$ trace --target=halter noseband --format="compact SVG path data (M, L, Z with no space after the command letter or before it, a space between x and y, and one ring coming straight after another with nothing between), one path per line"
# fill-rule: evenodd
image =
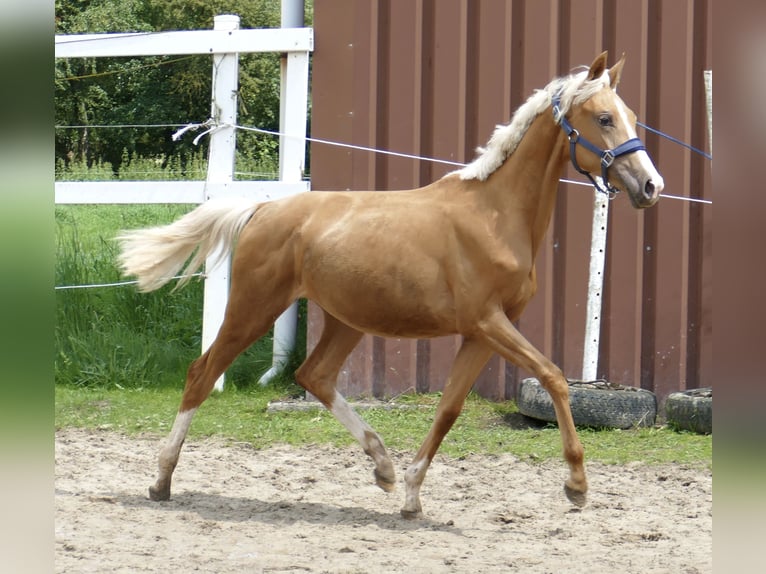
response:
M580 135L579 131L573 128L561 111L560 106L560 92L552 100L552 109L554 117L554 121L559 122L562 128L566 132L570 147L570 157L574 168L580 173L586 176L592 183L597 191L609 195L614 195L619 191L608 182L608 169L616 158L627 154L646 149L644 145L639 138L632 138L610 150L603 150L596 146ZM599 156L602 170L601 177L605 188L602 188L590 173L580 167L576 159L576 147L578 143L583 145L588 150Z

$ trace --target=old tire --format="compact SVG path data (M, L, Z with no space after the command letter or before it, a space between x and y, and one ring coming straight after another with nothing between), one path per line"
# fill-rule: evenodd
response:
M652 392L642 389L612 385L603 381L603 385L586 384L581 382L571 382L569 387L570 405L575 425L591 427L627 429L637 427L654 426L658 407L656 397ZM555 414L550 396L535 378L527 378L522 381L517 391L517 406L520 412L529 417L549 422L556 422Z
M665 412L668 425L679 430L686 430L701 434L712 434L712 388L708 387L673 393L668 396L665 405Z

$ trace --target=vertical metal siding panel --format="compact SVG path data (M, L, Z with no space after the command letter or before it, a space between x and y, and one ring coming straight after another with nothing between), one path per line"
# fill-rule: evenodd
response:
M353 76L348 74L354 62L354 49L349 43L338 39L351 36L354 27L353 10L348 9L353 2L323 3L319 0L319 8L315 16L315 25L321 29L332 25L338 32L333 36L324 35L316 38L313 64L312 89L312 100L321 102L323 113L311 115L311 132L314 137L352 141L353 125L349 112L354 106ZM348 176L352 168L352 151L340 148L317 144L310 144L314 189L348 189Z
M427 376L427 387L430 392L435 392L440 391L444 388L450 373L452 362L461 343L461 338L456 336L447 336L428 340L429 346L428 345L429 360L425 372Z
M366 100L360 97L358 86L359 53L370 47L355 41L359 13L353 0L328 2L317 0L314 25L317 30L334 29L334 34L316 34L312 81L312 101L323 113L313 113L311 133L315 137L345 142L354 142L369 146L370 140L359 142L359 123L354 116L355 106ZM358 171L354 168L360 161L359 152L312 143L312 189L317 190L337 190L350 189L356 184L354 174ZM344 364L338 378L338 390L350 396L362 396L371 394L372 365L371 360L371 339L366 337ZM323 323L322 312L314 303L308 303L307 350L313 349L320 337Z
M353 79L353 103L349 113L353 123L353 144L373 148L377 146L378 128L378 89L379 77L378 54L378 3L363 3L352 1L353 6L342 8L353 14L353 29L336 39L342 43L351 43L354 55L353 66L345 70ZM380 343L373 336L365 335L346 361L338 382L339 390L353 396L370 396L374 394L384 365L378 350ZM352 153L353 161L353 172L349 175L352 190L370 190L376 188L378 154L355 149ZM351 389L358 389L355 394Z
M339 42L352 44L354 57L352 65L344 71L353 81L353 101L348 113L353 124L353 138L350 143L361 146L373 148L377 145L378 49L378 16L377 3L362 3L353 1L353 7L347 10L353 14L353 29L337 39ZM368 151L352 150L353 171L350 175L352 190L373 190L376 185L376 169L378 154ZM333 28L327 28L333 31L331 35L337 34Z
M617 40L619 37L617 31L617 11L616 0L599 0L598 12L599 16L598 27L601 37L601 49L609 51L611 58L615 61L620 57L620 53L616 49Z
M473 13L469 12L468 59L468 83L474 85L466 101L467 110L466 116L473 125L466 132L466 162L476 157L475 148L486 143L497 125L508 123L514 110L523 101L520 97L514 98L514 94L522 94L520 89L522 74L521 57L523 45L523 3L518 2L512 3L499 0L489 0L481 3L469 4L473 9ZM515 397L517 373L514 367L495 354L477 378L474 390L485 397L501 400ZM514 45L519 47L514 51Z
M423 94L429 96L428 100L423 99L422 117L431 130L421 136L424 148L432 152L433 157L454 161L467 161L465 150L465 126L459 125L465 121L465 80L466 76L464 51L466 40L465 2L458 0L441 0L424 5L423 17L424 27L424 41L423 52L428 55L428 85L424 87ZM443 389L449 375L451 365L460 343L460 338L455 335L428 340L428 363L423 365L422 371L429 379L421 384L432 392ZM430 167L431 181L438 179L456 168L442 164L434 164Z
M639 370L635 357L640 345L639 323L641 318L636 313L636 301L641 282L637 260L640 256L643 214L632 208L625 197L611 203L608 230L607 262L605 272L605 285L599 367L599 375L619 384L640 386ZM622 54L626 53L626 64L618 89L619 94L641 121L645 121L642 92L644 85L642 75L644 55L644 42L643 29L635 23L641 22L644 6L639 2L620 2L613 17L614 23L614 46L610 48L610 61L616 61Z
M662 396L684 384L685 312L687 296L684 290L688 244L688 205L679 201L663 201L655 207L657 222L657 241L653 248L656 259L655 291L656 301L655 329L650 341L654 356L653 391ZM661 3L661 42L664 47L659 73L661 87L658 128L688 141L689 117L688 113L689 89L686 51L689 31L686 18L687 2ZM689 152L672 142L665 140L660 143L661 170L669 193L684 195L688 188L688 170Z
M316 1L315 12L316 48L314 57L312 133L319 137L461 161L471 160L475 146L486 142L495 124L508 121L512 112L536 89L578 64L587 64L600 49L609 49L611 63L625 50L629 59L619 92L642 121L705 147L705 128L698 125L703 112L696 100L702 80L693 76L710 63L710 2L659 3L654 0L626 3L609 0L588 0L574 6L563 0L506 2L455 0L384 0L369 3ZM635 212L622 197L612 204L603 318L601 371L617 382L653 388L661 396L684 385L710 384L711 208L664 200L654 210ZM518 324L523 333L571 376L580 376L592 195L589 189L562 184L551 228L537 260L539 291ZM431 391L443 388L460 337L420 341L385 340L366 336L342 369L339 388L353 396L368 394L390 395L410 387ZM428 183L454 168L312 145L312 180L314 189L384 189L412 187ZM652 134L639 133L666 179L668 193L711 196L710 165ZM476 390L493 398L511 397L523 373L495 358L480 376ZM318 339L321 311L310 309L309 347Z
M465 91L465 72L458 67L461 60L460 48L461 28L461 3L457 0L440 0L434 10L434 41L433 58L434 98L431 104L434 129L433 136L433 149L437 158L460 162L467 160L464 137L465 129L461 124L465 117L464 97ZM436 165L433 170L434 179L441 177L455 168L447 165Z
M523 103L526 97L524 90L524 77L525 31L526 7L524 2L511 2L508 9L510 13L507 17L509 18L510 66L510 98L507 113L503 115L510 121L512 113ZM515 399L522 376L521 370L513 363L505 362L505 399ZM540 267L538 263L538 285L540 280ZM532 313L528 309L526 313ZM517 327L522 326L517 323ZM544 305L540 308L545 309Z
M701 377L703 356L701 353L704 337L703 317L706 273L705 260L705 248L710 244L706 242L705 214L710 211L709 207L693 203L689 207L690 228L689 241L689 278L688 283L689 295L687 327L688 341L686 352L686 387L701 387ZM690 8L691 12L688 16L692 23L691 61L689 65L691 69L692 99L691 106L691 142L700 149L706 149L707 133L707 120L703 74L705 67L705 48L708 42L707 29L707 1L697 1ZM705 191L706 160L697 154L691 154L690 159L691 172L690 195L703 196Z
M423 107L424 75L424 44L425 28L423 20L425 4L423 0L415 0L412 4L412 12L413 32L411 51L409 56L413 62L412 77L413 88L411 97L413 104L413 117L410 126L412 133L412 153L423 156L422 143ZM421 164L430 162L420 161L411 161L409 168L411 172L411 187L423 186ZM407 53L403 57L407 57Z
M552 28L552 22L556 22L554 2L544 2L529 0L520 3L519 11L514 11L513 16L516 21L514 27L519 26L523 32L523 41L518 59L520 74L517 78L517 93L521 97L513 106L514 110L528 98L534 90L544 86L557 72L551 62L556 57L557 48L550 39L559 37L557 27ZM550 229L540 249L536 263L538 287L537 293L531 300L518 322L518 328L531 343L556 363L557 359L551 327L556 308L554 297L554 275L553 270L554 254L553 239L555 229ZM513 386L517 386L519 380L531 375L523 369L515 369L517 378Z
M507 112L503 115L510 120L512 112L524 102L525 96L523 89L524 67L525 15L525 2L511 2L510 7L509 49L510 59L510 99ZM520 381L520 369L509 362L505 362L505 389L504 398L509 399L515 399Z
M414 25L417 20L414 13L418 5L404 0L392 0L381 4L378 45L379 63L379 93L378 112L381 116L378 122L378 147L404 153L417 153L418 131L412 127L418 125L417 118L420 106L414 81L417 68L412 55L416 50L418 33ZM376 341L379 352L376 361L382 362L382 367L377 373L374 392L375 396L393 396L416 388L417 341L412 339L389 338ZM385 179L379 179L376 188L381 191L413 188L417 186L415 160L381 155L379 166L385 173Z
M388 123L390 119L390 91L389 87L391 67L390 59L390 0L378 0L374 20L370 27L374 27L377 44L373 46L372 54L376 61L377 74L375 80L374 99L374 108L370 110L370 114L374 114L375 122L375 147L379 149L390 150ZM389 163L392 158L384 154L375 154L375 174L374 189L380 191L392 189L389 185Z
M381 122L380 129L389 150L411 154L418 154L417 144L419 137L418 125L420 103L417 96L419 90L415 81L416 75L420 70L412 55L417 52L418 32L415 28L415 12L416 4L406 0L392 0L389 5L389 12L386 17L390 24L386 29L386 39L381 38L381 48L388 52L383 57L386 67L385 82L380 82L381 88L380 93L386 94L385 103L385 122ZM418 183L415 170L417 160L386 156L387 177L386 189L392 190L414 188Z
M701 220L702 232L702 255L700 279L701 283L701 302L699 334L699 361L698 386L703 387L712 386L712 359L713 355L712 344L712 206L705 206ZM705 38L703 46L698 47L702 61L703 70L712 69L712 1L707 1L702 9L705 19ZM703 174L703 186L701 190L701 197L712 200L711 161L705 160L702 168ZM712 148L707 138L707 113L703 121L706 130L705 143L701 148L710 152Z
M560 315L553 318L562 339L563 355L559 364L567 377L578 378L582 375L582 361L584 345L585 312L586 308L593 205L593 191L587 188L570 186L566 193L560 194L556 219L559 226L558 241L565 244L560 268L563 275L557 283L558 291L557 298L564 299ZM601 41L602 31L596 25L602 21L599 0L581 0L574 8L566 2L566 15L562 14L561 26L568 30L562 35L568 38L568 46L561 48L560 53L568 59L559 64L563 73L579 65L589 65L595 56L602 51ZM572 179L583 180L578 173Z
M436 131L442 118L437 118L435 111L435 103L438 91L436 84L436 66L437 52L435 31L436 25L436 0L424 0L417 16L420 20L421 37L419 50L421 54L420 121L420 152L423 157L445 158L449 156L449 151L437 143ZM416 387L421 390L434 392L443 389L449 375L449 371L459 343L459 338L454 336L418 341L417 376ZM443 165L424 161L420 165L419 172L420 176L419 185L426 185L450 170Z
M467 102L467 117L474 127L467 133L467 150L472 150L478 145L483 145L489 138L496 125L506 123L510 120L510 69L511 7L509 3L495 1L476 4L473 20L469 25L469 34L468 43L471 48L468 61L469 81L474 87ZM499 356L494 355L478 377L474 388L480 395L495 399L504 399L506 394L505 363ZM471 152L471 157L475 156L475 152Z
M653 343L657 319L656 306L656 280L657 270L656 249L659 206L642 213L643 221L641 243L641 256L637 262L642 288L637 292L636 307L640 321L637 326L640 334L640 345L637 350L641 387L650 390L654 390L655 355ZM645 51L646 57L643 63L642 76L646 87L644 93L645 124L659 127L661 82L659 76L662 42L660 10L659 3L652 0L644 0L644 9L641 23L645 41ZM663 173L662 158L660 154L660 137L647 131L643 136L647 149L657 163L658 169Z

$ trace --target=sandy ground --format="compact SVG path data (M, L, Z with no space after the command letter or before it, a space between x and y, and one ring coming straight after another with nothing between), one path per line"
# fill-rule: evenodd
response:
M73 573L201 572L222 573L414 573L501 572L540 573L699 574L712 572L712 473L675 466L650 467L589 464L590 502L583 510L575 510L566 500L562 488L567 468L562 460L533 465L508 456L471 456L457 461L437 454L421 493L425 519L407 522L398 515L403 499L402 473L412 454L391 453L399 475L397 490L388 495L373 485L371 461L358 449L277 447L259 451L247 445L226 445L216 440L187 441L175 473L172 500L160 503L148 501L147 488L154 479L158 438L128 438L106 431L67 430L56 433L55 524L55 571Z

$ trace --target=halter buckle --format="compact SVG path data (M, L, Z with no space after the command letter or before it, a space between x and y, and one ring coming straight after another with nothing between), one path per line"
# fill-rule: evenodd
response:
M580 137L578 130L574 129L572 129L567 135L569 143L577 143Z
M614 160L615 156L611 150L605 150L601 157L601 164L606 168L610 167Z

